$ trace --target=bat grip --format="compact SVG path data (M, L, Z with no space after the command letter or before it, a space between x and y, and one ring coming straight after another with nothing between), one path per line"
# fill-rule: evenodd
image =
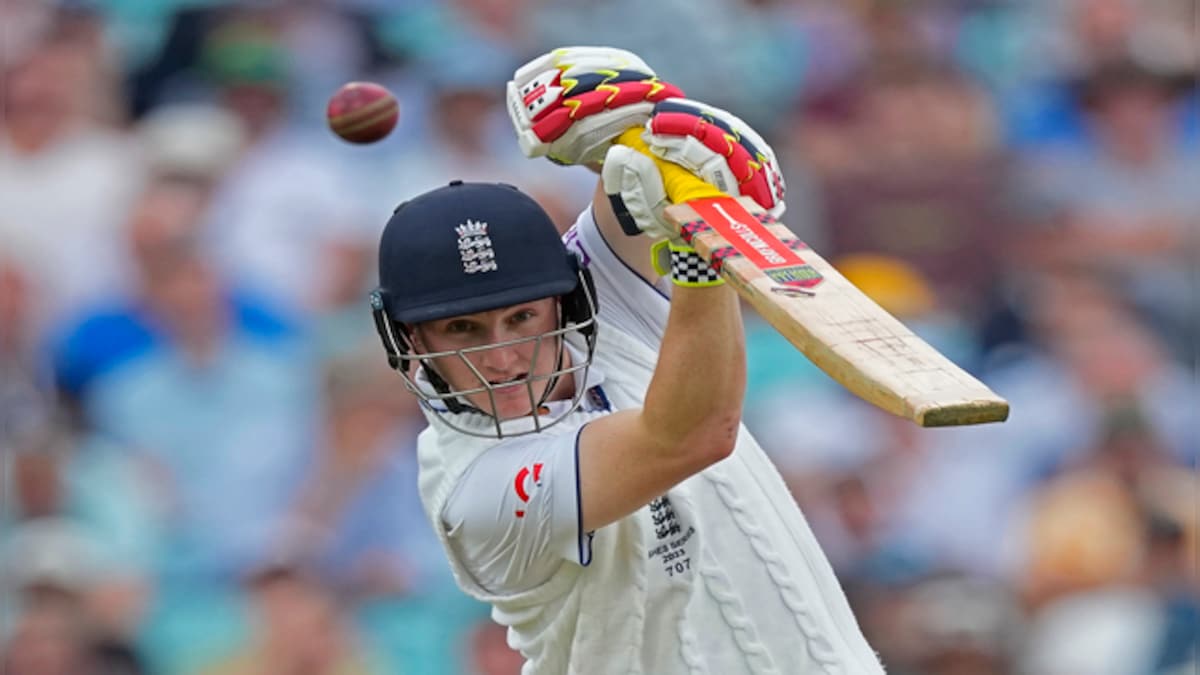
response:
M625 131L614 142L632 148L651 158L660 170L668 199L675 205L702 198L726 196L722 191L692 174L687 169L658 157L651 153L648 146L642 138L643 127L634 127Z

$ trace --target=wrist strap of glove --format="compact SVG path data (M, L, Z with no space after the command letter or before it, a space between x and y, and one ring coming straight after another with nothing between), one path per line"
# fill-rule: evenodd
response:
M664 239L655 243L651 248L651 257L654 268L658 274L669 277L674 285L687 287L705 287L718 286L725 283L718 272L712 268L692 247L685 243Z

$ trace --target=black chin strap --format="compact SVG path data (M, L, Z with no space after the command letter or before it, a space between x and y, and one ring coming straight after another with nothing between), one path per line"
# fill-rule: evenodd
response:
M555 336L557 347L556 361L546 388L534 407L533 414L537 414L542 407L549 399L558 383L562 368L566 342L565 337L565 333L561 333ZM567 325L566 313L563 310L561 298L557 304L559 313L558 325L560 329L565 329Z
M456 414L464 412L484 412L460 400L457 396L447 396L453 392L449 385L437 372L432 363L425 359L417 359L422 371L436 392L447 397L440 399L451 413ZM413 342L406 326L400 324L396 324L404 339L406 351L415 355L415 350L412 346Z
M427 360L416 358L412 339L407 326L391 320L386 313L382 293L377 290L371 293L370 298L374 323L385 350L389 367L406 375L410 361L417 361L430 383L439 394L446 395L450 393L450 387ZM457 400L457 397L441 398L451 413L471 411L482 412Z
M430 364L422 359L421 364L422 370L432 386L439 394L446 395L451 393L450 387L445 381ZM470 405L460 401L456 395L440 399L451 413L474 412L484 413L484 412Z
M535 412L544 405L557 385L563 366L563 358L566 351L566 337L565 330L571 322L587 327L578 329L589 341L595 330L594 320L595 316L595 287L590 271L585 268L576 256L572 260L576 268L580 283L573 291L558 298L557 306L559 314L558 323L560 334L556 337L558 341L556 361L552 376L545 391L535 407Z

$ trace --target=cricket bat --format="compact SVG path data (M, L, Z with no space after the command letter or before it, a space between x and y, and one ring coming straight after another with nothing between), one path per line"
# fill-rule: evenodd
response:
M678 166L654 157L641 138L641 127L625 132L617 141L653 157L662 172L667 193L674 206L667 207L666 216L692 245L757 312L819 368L856 395L879 408L925 427L965 425L1005 421L1010 408L1006 401L916 335L847 280L844 276L748 197L730 197Z

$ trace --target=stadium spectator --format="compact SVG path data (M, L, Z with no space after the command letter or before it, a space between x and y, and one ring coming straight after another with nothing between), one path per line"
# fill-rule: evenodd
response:
M161 572L175 582L232 581L262 560L282 523L289 498L307 462L317 429L314 375L305 367L309 353L301 335L265 340L235 320L235 308L227 301L226 282L194 242L184 237L154 251L150 262L156 274L152 288L155 326L171 339L154 343L92 383L84 408L97 429L131 448L160 470L159 481L170 497L172 538L159 562Z
M836 256L858 253L888 254L914 265L928 278L946 309L971 321L979 321L990 290L999 275L1001 260L996 254L1007 221L1005 197L1008 166L997 135L997 121L983 90L947 66L926 62L883 61L850 82L852 89L810 103L799 123L795 153L813 169L819 213L818 240L826 243L826 255Z
M0 251L22 260L36 285L43 289L34 318L38 333L124 278L124 264L115 235L142 181L145 172L135 144L126 132L113 127L105 118L105 101L115 94L103 88L113 83L103 76L102 62L97 62L92 44L53 21L29 48L4 66L3 114L0 121Z
M247 580L253 612L253 632L247 644L233 654L201 670L202 675L261 675L265 673L302 673L306 675L366 675L373 672L356 641L354 629L329 591L301 570L285 566L271 566L255 572Z
M144 189L133 208L121 237L135 271L134 286L126 292L113 291L110 296L83 308L78 315L58 329L51 348L57 385L68 401L84 406L87 401L90 386L99 378L165 344L178 340L180 336L171 332L172 322L163 318L177 312L169 283L177 273L176 266L188 260L203 239L202 223L208 206L208 193L204 184L177 178L158 177ZM221 289L222 299L238 330L267 344L296 337L294 322L260 300L239 289Z
M368 251L378 229L366 217L359 190L352 189L352 177L334 170L339 164L326 137L296 123L290 105L293 87L288 56L274 27L263 19L229 20L207 35L197 66L222 105L240 119L247 133L242 153L215 190L206 235L217 254L216 262L234 283L264 297L289 312L307 316L322 312L342 296L341 283L359 284L368 266Z
M1173 120L1174 102L1196 79L1162 75L1128 59L1098 68L1083 81L1079 90L1087 115L1089 133L1087 145L1031 155L1023 174L1027 193L1023 198L1030 226L1026 243L1019 250L1023 258L1041 267L1068 266L1089 268L1104 276L1107 282L1142 309L1181 359L1189 359L1196 336L1196 319L1191 272L1200 248L1195 222L1200 222L1200 196L1193 187L1200 182L1200 153L1185 147Z
M147 604L154 591L153 555L160 530L153 487L138 466L98 439L71 432L64 427L49 426L13 455L10 500L0 520L0 587L4 591L0 608L20 618L46 596L72 602L79 621L86 623L91 636L132 647Z

